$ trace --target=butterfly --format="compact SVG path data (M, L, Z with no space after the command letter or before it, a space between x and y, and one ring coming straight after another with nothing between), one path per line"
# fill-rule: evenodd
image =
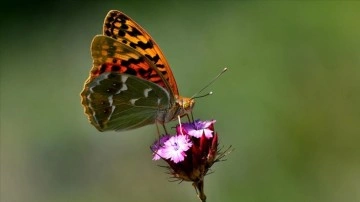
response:
M195 103L194 98L183 97L179 95L177 84L171 69L159 47L147 32L133 20L123 13L115 10L110 10L106 16L103 25L103 34L94 36L91 45L91 53L93 60L93 64L88 78L85 82L84 87L81 93L81 102L91 124L95 126L99 131L122 131L134 129L147 125L157 123L164 124L184 115L190 113Z

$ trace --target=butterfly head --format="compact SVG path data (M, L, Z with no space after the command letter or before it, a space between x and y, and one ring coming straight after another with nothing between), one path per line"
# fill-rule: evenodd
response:
M195 100L192 98L178 96L176 99L176 102L180 109L181 109L180 114L180 115L184 115L190 113L195 104Z

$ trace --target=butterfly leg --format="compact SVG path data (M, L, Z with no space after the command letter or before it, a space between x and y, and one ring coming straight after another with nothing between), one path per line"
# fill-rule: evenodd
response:
M191 118L188 113L187 115L186 113L187 118L189 122L189 123L193 123L194 121L193 113L191 111Z
M157 132L158 130L158 135L160 138L161 135L159 127L158 122L156 122ZM165 134L169 134L167 131L166 127L164 123L161 123L162 126L164 130Z
M159 127L157 122L155 123L157 130L158 137L160 140L161 135Z
M168 134L165 124L162 124L165 134Z

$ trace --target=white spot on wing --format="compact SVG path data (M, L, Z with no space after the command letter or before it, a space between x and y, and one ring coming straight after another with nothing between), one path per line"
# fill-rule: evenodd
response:
M133 105L135 105L135 103L138 99L139 101L139 98L134 98L136 99L130 99L130 103Z
M95 82L95 83L94 87L98 85L100 85L100 79L96 79ZM101 80L102 80L102 79L101 78Z
M103 74L106 80L107 78L108 80L110 73L110 72L105 73Z
M111 111L107 119L107 120L111 120L110 119L115 109L115 106L111 106Z
M122 86L115 94L120 94L122 91L126 91L128 88L126 84L124 82Z
M157 104L160 105L161 101L161 98L158 98L157 100Z
M152 91L152 89L150 88L148 88L144 90L144 96L147 98L150 91Z
M122 89L121 87L120 91L126 91L128 88L126 84L124 83L123 82Z
M113 95L112 95L108 97L108 100L111 107L113 104Z
M121 75L121 79L122 83L125 83L127 81L128 77L129 76L123 75Z
M114 94L118 94L122 92L123 91L129 90L128 89L128 88L126 84L125 84L128 78L129 77L125 75L121 75L121 77L122 87Z
M92 93L94 93L93 88L96 86L93 86L89 88L89 91Z
M97 123L95 124L99 125L99 123L96 117L96 114L94 109L92 116L93 114L93 120Z
M100 82L100 81L104 80L102 79L98 78L94 80L90 83L89 91L92 93L94 93L93 87L94 88L97 86L101 85Z

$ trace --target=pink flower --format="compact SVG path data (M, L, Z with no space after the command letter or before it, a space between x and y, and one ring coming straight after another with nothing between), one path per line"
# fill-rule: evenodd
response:
M177 135L167 135L163 136L151 146L153 153L153 160L159 160L160 158L166 161L171 174L176 178L182 181L192 181L198 193L199 198L203 201L205 201L206 197L203 191L204 181L205 176L213 164L219 161L229 153L231 152L230 147L223 152L218 150L218 134L214 130L214 126L215 120L205 121L196 120L194 123L184 123L180 124L176 127Z

